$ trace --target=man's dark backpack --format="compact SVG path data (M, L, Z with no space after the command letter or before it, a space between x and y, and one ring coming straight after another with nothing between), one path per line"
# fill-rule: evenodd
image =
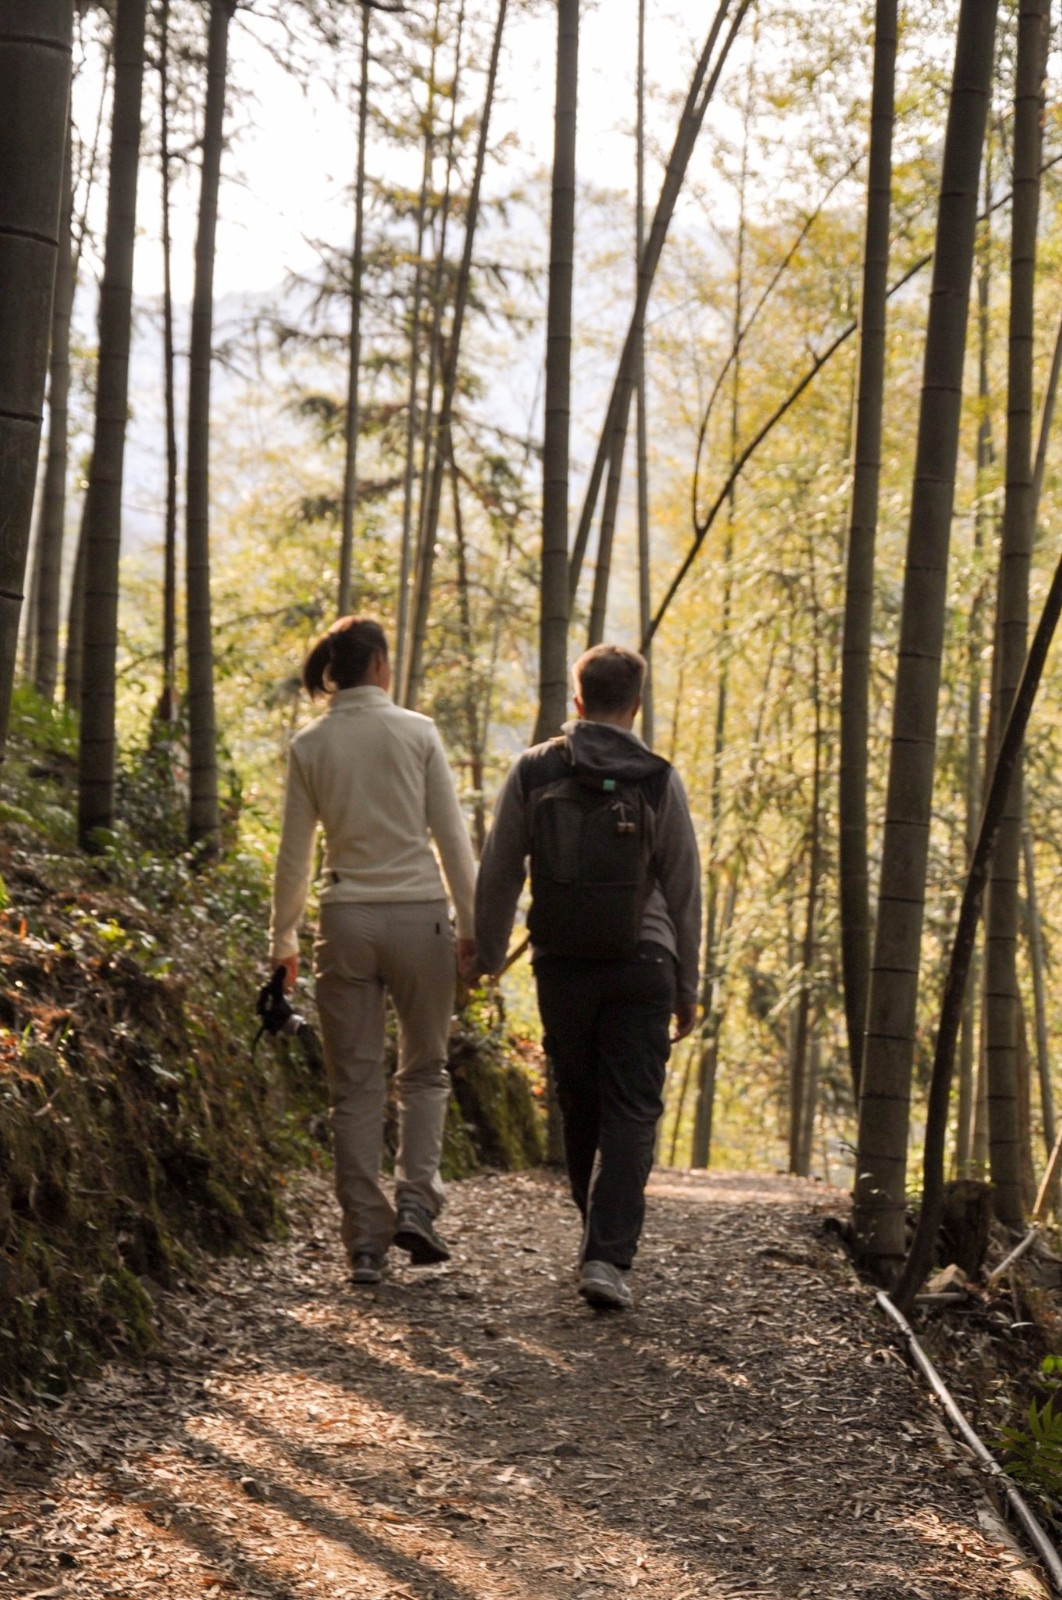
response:
M530 824L531 905L527 923L533 944L553 954L573 958L623 960L633 957L639 939L643 913L653 880L652 864L656 815L671 772L667 762L640 782L617 779L574 767L567 738L561 737L537 752L524 781Z

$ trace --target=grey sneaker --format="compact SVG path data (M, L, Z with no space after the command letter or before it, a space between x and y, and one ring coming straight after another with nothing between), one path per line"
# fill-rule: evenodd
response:
M633 1305L633 1296L622 1271L612 1263L596 1260L584 1262L580 1272L579 1293L592 1306L599 1309L627 1309Z
M351 1273L350 1280L354 1285L365 1286L378 1285L383 1279L385 1268L384 1258L379 1251L369 1247L353 1251L351 1259Z
M435 1230L432 1217L425 1207L407 1201L399 1205L393 1242L399 1248L409 1253L412 1265L417 1266L438 1264L450 1260L450 1251Z

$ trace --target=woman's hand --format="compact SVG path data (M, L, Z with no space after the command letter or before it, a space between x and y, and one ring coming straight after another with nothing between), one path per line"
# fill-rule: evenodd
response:
M285 971L284 986L284 992L288 993L293 989L298 975L299 958L296 954L275 961L273 969L275 971L277 967L283 967Z

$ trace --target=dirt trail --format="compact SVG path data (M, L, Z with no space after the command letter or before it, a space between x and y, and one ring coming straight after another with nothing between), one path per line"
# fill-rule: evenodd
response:
M330 1197L322 1181L305 1189L291 1240L250 1259L221 1262L205 1295L169 1301L166 1355L137 1369L116 1363L57 1407L23 1413L0 1450L0 1595L374 1600L590 1600L637 1591L646 1600L1006 1600L1046 1593L1000 1532L978 1478L947 1441L929 1403L821 1222L840 1197L787 1180L663 1175L654 1185L633 1313L595 1316L574 1295L575 1214L556 1180L537 1175L479 1179L453 1186L445 1223L455 1262L433 1273L399 1266L381 1291L353 1290L344 1280Z

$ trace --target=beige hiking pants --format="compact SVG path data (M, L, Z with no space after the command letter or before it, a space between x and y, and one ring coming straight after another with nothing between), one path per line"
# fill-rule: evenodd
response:
M349 1253L365 1247L383 1251L391 1244L396 1213L379 1183L387 1086L384 1066L385 990L390 993L399 1022L398 1089L399 1141L395 1167L395 1200L414 1199L434 1216L443 1204L444 1192L438 1170L450 1083L446 1064L455 986L455 954L446 901L373 904L332 903L322 906L314 952L317 1003L330 1088L337 1197L342 1211L342 1238Z

